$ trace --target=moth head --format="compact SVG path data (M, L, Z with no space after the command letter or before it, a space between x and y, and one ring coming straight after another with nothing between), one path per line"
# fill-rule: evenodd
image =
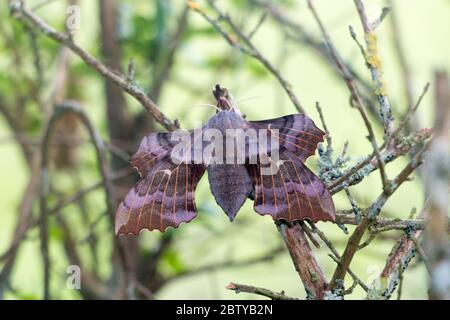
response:
M213 94L216 100L217 104L218 111L217 112L225 111L229 111L234 112L242 116L242 114L238 108L236 100L234 98L226 88L223 88L218 84L217 83L213 91Z

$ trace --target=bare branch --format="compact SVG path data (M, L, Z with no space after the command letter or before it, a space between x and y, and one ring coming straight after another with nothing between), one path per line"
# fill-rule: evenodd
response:
M169 281L185 277L196 275L200 273L204 273L226 268L230 268L243 267L263 262L271 261L281 253L285 252L284 247L280 246L258 257L250 258L237 261L231 260L212 264L192 269L187 270L177 274L170 278L166 279L166 281Z
M363 28L365 35L365 39L367 50L366 61L367 59L368 64L375 87L375 91L380 107L380 111L384 125L385 135L385 141L387 146L390 146L389 142L394 129L392 110L387 94L386 82L385 81L383 75L381 60L378 49L377 38L374 32L374 24L369 22L365 11L364 5L362 0L354 0Z
M50 290L49 286L50 278L50 262L48 248L48 220L47 198L49 191L49 174L48 170L49 156L49 150L50 142L55 124L61 117L67 113L71 113L77 116L88 130L96 150L97 158L99 165L99 169L102 175L102 183L105 189L106 201L112 222L113 220L112 214L115 208L115 203L112 186L110 181L106 158L106 154L103 143L100 136L78 104L73 102L67 102L64 104L56 107L54 112L49 121L44 131L43 141L41 147L41 166L40 170L41 174L40 183L40 219L39 223L40 233L41 249L44 267L44 299L50 299Z
M306 237L300 225L296 224L289 226L283 223L279 223L278 226L279 231L282 235L290 254L295 267L304 285L308 298L317 299L324 299L328 284L322 270L317 262L309 245Z
M371 143L377 160L382 182L383 182L383 187L388 187L388 179L387 179L384 167L384 162L382 161L372 125L367 114L363 99L361 97L353 77L345 65L340 58L335 47L316 10L311 0L308 0L308 5L317 23L328 46L334 60L337 66L344 76L345 81L357 108L369 133L369 140Z
M339 282L343 280L346 274L352 260L359 246L361 240L366 230L379 214L382 208L386 202L394 192L394 191L398 189L403 182L407 181L408 177L416 168L422 164L422 158L427 146L427 145L421 149L393 181L392 186L389 190L384 190L383 192L370 207L364 217L354 231L349 239L341 259L341 264L338 265L333 275L330 285L330 289L335 289Z
M190 8L198 13L216 29L225 39L230 45L238 49L243 53L254 58L262 63L270 73L272 73L279 82L298 111L302 113L306 113L299 100L294 92L290 83L284 78L276 67L270 62L267 59L254 45L249 37L242 33L242 32L235 24L228 14L223 13L215 4L213 1L209 1L209 4L218 15L218 20L224 20L231 28L239 40L243 41L242 45L220 25L219 21L215 20L208 15L205 10L198 5L195 1L188 1Z
M415 114L428 90L431 83L427 83L424 87L421 94L418 99L414 106L410 108L409 107L407 113L405 116L403 120L400 124L395 130L393 134L394 137L398 135L408 124L411 119L411 117Z
M62 33L58 32L27 8L22 1L16 0L10 0L10 8L12 15L23 22L36 30L37 30L59 43L68 47L84 61L88 65L97 71L101 75L117 85L141 103L144 108L163 126L169 130L174 130L178 127L162 113L157 105L146 95L144 91L137 86L127 81L127 77L111 70L79 46L68 36Z
M263 288L246 285L233 283L228 284L225 289L236 291L234 292L239 293L243 292L255 294L267 297L273 300L298 300L298 298L294 298L286 296L283 291L279 293L271 291L271 290Z
M371 26L372 30L374 30L381 24L384 19L388 14L390 12L390 8L389 6L385 6L384 8L383 6L381 13L378 18L374 21L373 21Z

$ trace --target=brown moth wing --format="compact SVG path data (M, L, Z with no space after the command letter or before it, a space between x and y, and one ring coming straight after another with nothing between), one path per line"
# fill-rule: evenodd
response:
M324 132L318 128L311 119L302 114L295 114L274 119L249 122L252 127L259 129L267 129L274 137L279 139L279 151L280 161L275 164L279 167L273 175L262 175L260 163L246 166L255 187L253 198L255 211L261 214L268 214L277 220L294 221L308 219L314 222L321 221L335 221L335 207L330 193L322 181L309 170L304 163L307 158L315 153L318 143L323 141ZM278 133L272 129L278 129Z
M160 160L164 158L171 153L172 149L176 143L171 141L171 133L151 133L143 138L141 142L137 152L131 157L130 162L131 166L137 169L141 177L145 177L150 169Z
M176 228L182 222L188 222L195 218L197 213L194 196L196 187L206 168L201 165L184 164L176 165L170 162L161 162L131 189L125 198L120 204L116 212L116 234L124 234L131 233L135 235L139 234L140 230L145 229L153 230L157 229L162 232L169 226Z
M280 156L282 160L278 163L278 169L275 174L269 175L262 175L260 165L248 165L247 167L255 187L254 196L254 207L255 211L262 215L268 214L277 220L283 220L291 222L308 219L313 222L322 221L335 221L335 209L331 195L322 181L309 170L302 161L294 155L284 151Z
M184 163L178 164L172 163L171 152L175 143L171 142L170 133L155 133L147 136L142 141L138 151L131 159L131 164L138 169L142 177L140 181L130 190L125 198L120 204L116 212L115 227L116 234L124 234L131 233L136 235L143 229L153 230L157 229L163 232L169 226L176 228L182 222L187 222L195 218L197 212L194 197L196 187L205 170L205 166Z
M324 132L318 128L310 118L302 114L293 114L273 119L258 121L251 121L249 122L252 127L256 129L268 129L270 133L272 133L274 137L279 139L280 149L283 150L287 150L300 158L303 163L309 156L314 155L318 143L323 141ZM278 134L272 129L278 129Z

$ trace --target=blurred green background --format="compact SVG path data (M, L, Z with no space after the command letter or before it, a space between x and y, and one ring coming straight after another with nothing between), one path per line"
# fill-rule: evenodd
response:
M275 78L256 61L233 48L197 13L189 11L188 24L179 45L169 79L165 82L158 104L170 119L179 118L182 128L192 128L215 113L212 109L196 106L214 102L211 91L216 82L228 88L237 99L253 98L239 104L241 110L252 120L271 118L297 112ZM311 47L287 37L283 29L269 16L252 39L257 47L281 72L290 82L310 117L319 125L319 117L314 106L316 101L320 101L337 153L348 140L352 164L372 151L364 125L357 111L349 106L349 93L344 83ZM196 193L199 215L193 222L168 231L176 238L157 264L162 275L176 275L190 269L223 261L235 261L260 256L283 243L270 217L256 215L249 200L241 210L234 223L230 223L210 194L207 178L203 177ZM450 70L450 2L446 0L396 0L393 9L399 24L400 39L410 68L414 99L418 97L426 83L433 80L433 72L438 69ZM246 266L227 267L177 278L162 286L155 294L160 299L246 299L259 297L243 293L238 295L223 288L230 282L249 284L286 292L289 296L305 297L304 290L287 251L283 251L272 260ZM150 88L158 56L164 56L163 49L170 45L166 36L174 30L185 3L181 1L119 1L119 41L122 53L121 66L124 71L131 57L135 60L135 80L143 89ZM37 82L31 42L22 24L10 17L6 2L0 6L0 94L3 101L12 101L17 94L28 94L28 81ZM29 168L4 117L0 116L0 254L10 246L18 214L18 207L30 176ZM66 218L76 240L78 249L88 268L97 268L101 279L107 282L112 272L111 258L112 234L108 219L101 219L94 229L98 238L97 259L92 258L86 236L90 231L90 225L106 211L103 190L99 189L84 197L87 216L82 215L78 205L67 206L59 213ZM361 25L352 1L315 0L315 4L339 52L365 80L371 79L358 48L349 35L348 26L352 25L362 41ZM43 279L38 230L33 227L22 244L10 280L11 289L4 292L5 299L41 299ZM78 100L105 140L109 142L105 110L104 82L100 76L72 54L68 77L73 80L68 95ZM79 133L82 142L73 146L76 157L74 168L62 171L52 167L50 173L52 187L56 192L47 201L54 204L58 199L56 194L69 195L100 179L93 149L83 128ZM405 87L393 39L391 19L389 14L377 31L389 97L397 112L402 114L407 106ZM66 288L68 260L62 244L62 231L52 216L50 220L51 289L56 298L80 299L79 291ZM380 272L399 232L388 232L358 253L351 266L363 281L370 282ZM76 31L75 40L80 46L97 57L101 56L99 9L97 1L80 0L80 28ZM422 209L424 197L421 182L413 181L404 184L388 202L382 213L386 217L407 218L413 208ZM40 34L37 38L44 77L39 85L41 96L45 102L50 93L60 46ZM216 2L248 33L258 22L263 11L244 0L222 1ZM287 0L272 2L319 41L323 39L304 1ZM413 263L404 275L403 299L427 299L426 269ZM24 106L26 114L26 137L37 148L46 117L34 99L29 99ZM382 190L379 175L374 173L351 189L361 207L369 206ZM56 29L63 31L66 14L67 2L53 1L35 12ZM319 223L318 227L325 232L341 252L348 238L338 227L329 223ZM430 126L434 101L432 88L417 112L423 126ZM151 252L158 245L161 233L144 231L139 236L140 250ZM325 246L314 251L328 278L336 267ZM366 5L369 17L375 19L387 1L367 0ZM393 177L407 163L407 159L401 159L387 166L387 173ZM350 209L347 197L341 192L333 197L338 209ZM133 114L141 113L143 109L136 101L126 96L127 105ZM349 299L365 298L365 293L358 287ZM17 49L22 60L18 69L13 51ZM308 159L308 165L316 172L316 157ZM29 8L43 1L26 1ZM377 137L382 138L382 128L376 126ZM36 216L38 204L35 200L33 207ZM209 6L198 0L207 12ZM13 45L7 41L6 34L13 40ZM164 130L155 124L155 130Z

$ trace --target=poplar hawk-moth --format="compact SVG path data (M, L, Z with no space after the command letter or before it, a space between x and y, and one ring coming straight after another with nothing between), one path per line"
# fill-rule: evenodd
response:
M318 143L323 141L324 132L318 128L310 118L302 114L293 114L274 119L258 121L247 121L237 108L227 90L217 85L213 93L217 101L217 113L199 130L185 131L185 135L191 143L188 152L174 157L174 150L180 142L174 136L177 132L152 133L144 137L137 151L130 160L131 165L139 171L141 178L128 193L117 209L115 223L116 234L137 234L143 229L166 231L167 226L176 228L183 222L188 222L196 217L195 190L203 174L207 171L211 191L219 205L232 221L248 197L254 201L254 210L261 215L270 215L275 220L291 222L308 219L313 222L322 221L335 221L335 210L331 195L324 184L304 163L307 158L314 154ZM241 162L233 152L232 163L228 162L230 150L237 151L238 138L234 137L236 143L231 148L222 141L218 142L217 138L204 141L204 132L212 132L226 136L232 129L236 132L248 131L267 132L269 141L264 142L266 154L261 154L262 145L261 140L256 139L257 148L251 148L255 141L246 136L241 140L244 150L241 154ZM212 156L217 156L214 162L206 161L204 157L196 158L195 144L206 150L213 144L217 147L223 146L224 153L219 155L216 149L212 152Z

